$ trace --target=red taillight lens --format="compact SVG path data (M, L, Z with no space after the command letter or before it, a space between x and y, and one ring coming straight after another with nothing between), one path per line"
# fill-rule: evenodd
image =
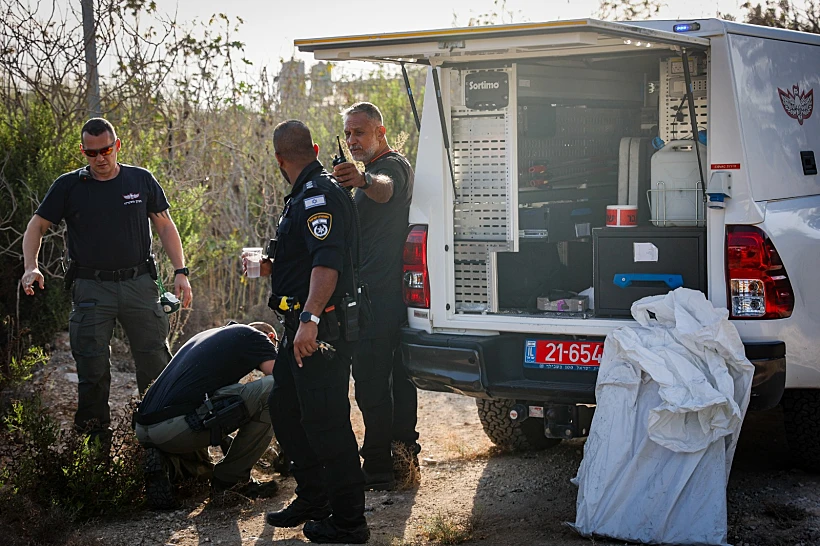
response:
M727 275L730 318L742 318L773 319L790 317L794 307L794 294L784 266L773 244L763 231L753 226L727 226Z
M411 228L406 240L403 252L403 295L405 306L418 308L430 308L429 276L427 266L427 225L415 225Z

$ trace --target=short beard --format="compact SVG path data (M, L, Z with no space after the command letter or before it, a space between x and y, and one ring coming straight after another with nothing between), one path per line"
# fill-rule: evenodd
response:
M367 163L373 159L379 149L380 145L378 139L371 149L363 149L357 152L355 156L352 151L351 154L355 160ZM360 157L356 157L356 155L360 155Z

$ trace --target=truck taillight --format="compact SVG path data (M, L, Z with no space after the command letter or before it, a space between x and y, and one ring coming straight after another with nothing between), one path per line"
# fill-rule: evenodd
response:
M430 286L427 265L427 225L412 225L405 243L403 253L403 298L406 306L418 308L430 308Z
M727 226L727 273L730 317L741 319L774 319L790 317L794 307L794 294L784 266L772 242L763 231L755 226Z

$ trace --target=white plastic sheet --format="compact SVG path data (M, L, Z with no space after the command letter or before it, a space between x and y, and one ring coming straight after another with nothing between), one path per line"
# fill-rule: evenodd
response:
M636 542L666 544L723 545L727 543L726 486L739 433L748 403L754 367L745 357L743 345L726 309L715 309L701 292L681 288L662 296L647 297L634 303L630 311L640 326L619 328L607 336L596 386L597 406L579 470L574 482L579 488L574 528L584 536L598 535Z

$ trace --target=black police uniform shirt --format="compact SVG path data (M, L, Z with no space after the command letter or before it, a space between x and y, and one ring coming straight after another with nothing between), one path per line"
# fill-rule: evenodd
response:
M35 213L55 225L65 218L68 230L68 256L80 266L102 270L117 270L135 266L146 260L151 251L151 230L147 213L159 213L169 208L169 204L161 187L152 174L145 169L120 163L120 172L115 178L105 181L95 180L86 168L64 174L54 182Z
M304 305L309 293L311 272L314 267L323 266L340 272L336 294L342 291L347 280L343 274L348 257L348 246L354 232L352 228L352 204L344 189L338 186L319 161L314 161L303 169L293 185L292 192L285 199L285 204L277 230L277 240L271 279L272 292L275 297L295 297Z
M393 196L385 203L378 203L369 198L365 192L357 189L354 195L359 215L362 235L361 279L368 284L370 298L372 302L373 319L364 333L365 337L380 337L386 335L407 318L402 296L403 247L407 236L409 212L413 192L414 174L412 168L406 158L398 152L390 151L366 164L366 172L374 175L383 174L393 179Z
M186 413L195 409L203 403L205 394L211 395L220 388L234 384L265 361L275 360L277 355L276 349L266 334L247 325L234 324L224 327L207 330L194 336L180 348L160 375L148 389L139 407L139 415L146 416L170 406L182 406Z

